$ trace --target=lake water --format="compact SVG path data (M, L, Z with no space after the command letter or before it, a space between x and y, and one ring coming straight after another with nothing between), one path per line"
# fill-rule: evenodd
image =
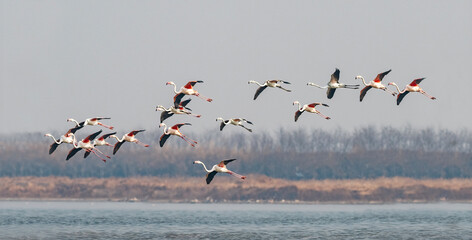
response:
M462 203L405 204L360 205L292 204L187 204L124 202L71 202L21 201L0 201L0 239L179 239L354 239L472 239L472 204Z

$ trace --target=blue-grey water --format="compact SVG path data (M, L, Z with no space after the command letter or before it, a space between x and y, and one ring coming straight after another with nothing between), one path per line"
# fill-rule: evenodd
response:
M472 204L462 203L403 204L359 205L297 204L192 204L109 202L56 202L34 201L0 201L0 239L179 239L354 239L472 239Z

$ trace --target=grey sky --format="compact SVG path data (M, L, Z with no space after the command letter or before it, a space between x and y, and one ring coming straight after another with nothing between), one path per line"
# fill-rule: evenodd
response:
M472 95L469 87L472 64L472 1L172 1L0 1L0 50L1 102L0 133L62 131L72 125L65 121L70 117L80 120L96 116L113 117L108 123L121 132L141 128L156 131L160 112L154 110L157 103L169 107L174 95L171 87L164 84L172 80L180 87L190 80L204 80L205 84L197 84L196 88L201 94L215 99L211 104L193 96L189 106L198 114L203 114L200 119L183 116L171 117L166 123L191 122L193 131L218 130L217 118L244 117L254 122L254 131L265 131L281 127L294 128L298 126L353 129L368 125L401 127L409 124L415 127L439 127L457 130L464 128L470 129ZM392 68L391 73L384 78L384 84L393 81L402 87L416 78L427 77L420 86L439 100L433 101L420 94L409 94L398 107L393 96L375 89L369 92L361 104L358 90L339 89L331 101L326 98L325 90L306 86L307 81L325 85L337 66L341 71L340 81L349 84L361 84L354 77L361 74L369 82L379 73ZM321 102L329 104L330 108L320 107L320 111L333 118L328 121L312 114L303 114L296 124L292 119L297 107L291 105L295 99L302 103ZM276 89L266 89L256 101L251 100L258 86L246 84L248 80L264 81L268 79L281 79L292 82L286 87L294 91L289 93ZM224 131L245 131L241 129L229 128ZM457 89L453 84L462 84Z

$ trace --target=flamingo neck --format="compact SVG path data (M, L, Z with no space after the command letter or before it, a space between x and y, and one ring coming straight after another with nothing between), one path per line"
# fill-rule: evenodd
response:
M259 83L259 82L252 80L250 81L249 82L249 83L253 83L258 85L259 86L264 86L264 85Z
M174 87L174 93L177 94L180 92L177 92L177 87L175 83L171 83Z
M205 171L209 173L213 171L213 168L210 170L207 169L205 164L202 162L197 162L202 165L203 165L203 166L205 170Z
M368 85L365 81L364 77L360 76L359 77L362 81L365 86L369 86Z
M303 107L301 106L300 102L297 102L299 111L303 111Z
M113 135L114 136L109 136L114 138L119 142L123 142L123 141L125 137L124 135L122 138L123 139L119 139L117 136Z
M56 144L60 144L60 141L57 140L53 137L55 136L50 135L46 135L50 137L51 137Z
M400 94L404 92L405 91L401 91L396 83L392 82L391 85L395 86L397 90L399 93Z

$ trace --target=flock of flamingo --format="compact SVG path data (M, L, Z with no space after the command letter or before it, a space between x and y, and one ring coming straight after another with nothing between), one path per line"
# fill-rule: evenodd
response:
M77 142L75 135L76 132L88 125L93 126L98 125L113 131L114 127L106 125L99 121L110 119L106 117L87 118L82 123L70 118L66 120L69 122L74 122L75 126L71 128L63 135L58 139L48 133L44 135L50 137L55 141L50 145L49 154L52 154L61 143L71 144L72 148L66 157L66 161L70 159L78 152L83 149L85 151L84 158L88 157L92 153L104 162L111 157L99 150L97 146L106 146L113 147L113 155L115 155L123 143L128 142L139 144L145 147L150 146L141 142L136 138L137 134L146 130L134 130L124 135L121 139L116 136L116 132L109 133L101 135L98 139L94 139L101 134L102 130L96 132ZM180 130L181 126L192 125L189 123L179 123L169 127L163 122L175 114L184 114L198 118L202 115L193 114L191 109L187 107L192 99L182 100L185 95L196 96L212 103L212 99L204 96L194 89L195 84L204 82L202 81L190 81L178 91L175 82L167 82L166 85L173 85L175 95L173 101L173 105L167 108L159 104L155 110L161 111L159 128L163 127L163 132L159 141L160 147L163 147L168 138L172 135L179 137L193 147L198 143L184 134ZM376 78L367 84L362 76L356 76L355 79L360 79L365 86L360 92L360 101L362 102L368 90L373 88L382 90L396 97L396 102L398 106L409 92L418 92L433 100L436 98L426 93L419 85L425 78L415 79L402 90L393 82L388 83L388 86L392 85L396 87L397 92L389 90L386 86L381 83L383 79L391 70L389 70L378 74ZM326 86L321 86L310 82L306 85L313 86L323 89L327 89L327 98L331 100L337 88L358 89L360 85L348 85L343 83L339 83L340 71L337 67ZM207 173L206 178L206 183L209 184L217 173L226 173L244 180L246 177L227 169L226 165L236 159L222 160L219 164L214 165L211 169L207 169L204 163L200 161L194 161L193 164L201 164ZM303 112L315 113L328 120L331 118L322 114L322 113L314 108L319 105L329 107L327 104L318 102L302 105L298 101L294 101L292 105L298 105L294 118L295 123ZM291 92L291 90L282 87L281 83L286 84L291 84L290 82L279 80L268 80L261 84L256 81L252 80L247 84L256 84L259 86L254 96L254 101L268 87L281 89L287 92ZM252 133L252 129L243 125L244 122L253 126L253 123L243 118L234 118L226 120L218 116L217 121L221 121L220 128L220 132L228 124L239 126ZM105 141L110 138L115 138L117 142L113 145Z

